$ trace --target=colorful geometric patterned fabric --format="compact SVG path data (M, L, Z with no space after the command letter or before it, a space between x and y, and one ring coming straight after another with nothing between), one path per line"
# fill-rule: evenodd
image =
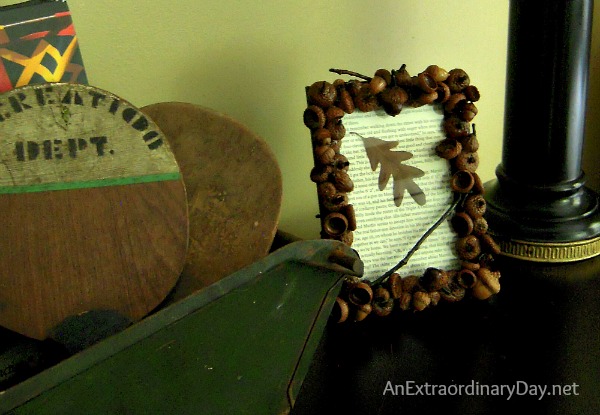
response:
M43 1L38 0L0 8L0 93L20 86L37 83L54 82L70 82L87 84L87 79L76 35L70 13L66 1Z

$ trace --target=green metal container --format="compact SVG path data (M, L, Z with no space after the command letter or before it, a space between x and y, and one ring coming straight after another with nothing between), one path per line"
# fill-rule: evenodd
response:
M38 374L0 393L0 413L21 414L280 414L289 412L293 406L345 274L358 275L362 274L362 263L351 249L336 241L312 240L295 242L280 249L250 266L165 309Z

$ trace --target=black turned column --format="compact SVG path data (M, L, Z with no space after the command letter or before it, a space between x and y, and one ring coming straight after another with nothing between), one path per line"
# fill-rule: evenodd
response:
M510 0L504 135L502 161L496 170L497 180L487 183L488 221L505 254L529 260L548 262L565 262L588 258L600 254L600 214L597 195L584 185L584 176L581 166L583 146L593 7L593 0Z

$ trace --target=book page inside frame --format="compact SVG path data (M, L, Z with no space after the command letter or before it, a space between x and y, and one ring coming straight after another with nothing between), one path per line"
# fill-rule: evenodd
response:
M445 138L443 123L444 115L441 106L423 106L418 108L405 108L399 116L391 117L381 109L371 112L356 111L343 117L346 133L342 143L342 151L350 163L348 172L354 184L354 190L348 193L348 203L353 206L357 224L353 237L352 247L357 250L365 266L365 277L371 281L382 275L406 255L419 239L448 208L453 201L453 193L449 185L450 169L447 160L440 158L435 151L436 145ZM454 247L457 236L447 219L428 237L403 268L403 274L421 274L428 266L443 269L455 269L460 265Z

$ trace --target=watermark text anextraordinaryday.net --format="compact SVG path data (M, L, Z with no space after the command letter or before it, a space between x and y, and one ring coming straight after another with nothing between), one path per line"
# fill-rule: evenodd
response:
M394 384L390 381L387 381L383 391L383 395L402 396L455 396L459 395L470 396L502 396L509 400L516 396L534 396L541 400L545 397L550 396L579 396L578 390L579 386L577 383L557 385L546 385L530 384L524 381L517 381L512 384L482 384L473 380L467 384L450 384L450 385L423 383L419 384L414 381L406 381L401 384Z

